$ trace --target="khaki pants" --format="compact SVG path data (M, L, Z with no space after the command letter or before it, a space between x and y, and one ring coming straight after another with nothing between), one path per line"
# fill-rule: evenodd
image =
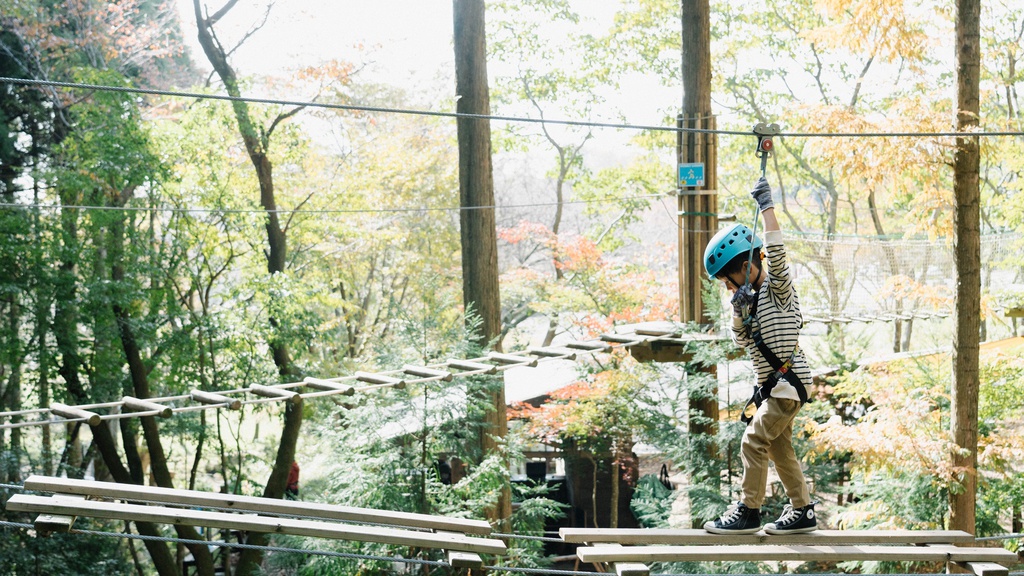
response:
M768 472L768 459L775 463L775 467L793 507L803 507L810 503L809 495L804 476L792 444L793 421L801 406L799 401L777 398L770 398L761 404L751 422L746 428L741 442L741 456L744 467L742 482L743 502L748 508L759 509L764 502Z

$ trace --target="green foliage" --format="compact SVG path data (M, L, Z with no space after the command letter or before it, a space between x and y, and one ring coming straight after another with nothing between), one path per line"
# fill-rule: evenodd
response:
M71 534L57 533L45 538L28 534L25 530L3 527L0 531L0 556L3 560L2 573L6 576L34 576L40 574L60 574L70 576L108 576L112 574L131 574L134 570L126 540L99 535ZM82 518L76 524L76 528L96 530L118 530L114 526Z
M630 504L630 508L638 523L644 528L669 528L669 517L674 500L675 493L661 482L658 477L652 474L639 477Z

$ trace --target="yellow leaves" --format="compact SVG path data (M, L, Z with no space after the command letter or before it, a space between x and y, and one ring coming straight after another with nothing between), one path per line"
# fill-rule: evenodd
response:
M835 48L844 48L889 62L903 60L913 67L924 59L930 40L920 19L911 14L907 2L898 0L817 0L817 7L831 24L806 33L805 37L814 43Z
M946 309L952 307L954 296L948 287L940 286L932 286L921 284L911 277L901 274L897 274L886 278L882 288L877 295L878 300L892 299L902 301L916 301L921 308L928 307L934 309Z
M908 234L926 233L931 236L945 236L951 233L953 193L946 162L951 158L953 139L939 137L903 138L894 136L865 138L843 137L807 139L802 148L802 153L828 168L853 203L866 204L873 193L877 209L905 215L904 221L897 223L897 229ZM862 113L847 106L837 105L807 105L795 107L790 116L794 131L818 133L893 133L920 132L943 133L951 130L949 111L937 109L933 100L923 94L891 101L885 113ZM883 221L889 217L882 212ZM896 232L887 228L886 233Z
M351 62L333 59L316 66L309 66L299 69L296 73L296 79L301 80L310 80L318 82L323 85L334 83L339 83L346 86L352 82L352 74L355 70L355 65Z
M954 473L949 456L954 446L944 419L942 406L948 404L948 355L935 355L927 357L893 362L862 368L846 376L836 387L840 393L850 382L856 387L865 387L862 393L872 402L855 425L846 425L838 418L810 427L819 452L848 452L853 454L855 467L868 471L878 469L899 469L904 472L952 480Z

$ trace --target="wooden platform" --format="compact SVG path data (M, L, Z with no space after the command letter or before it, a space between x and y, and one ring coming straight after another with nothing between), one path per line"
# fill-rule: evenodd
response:
M283 534L444 550L449 565L458 568L480 568L484 563L479 554L504 554L507 546L500 540L481 537L492 532L487 521L335 505L304 501L279 500L258 497L41 476L31 476L23 483L27 490L55 493L52 497L17 494L7 502L7 511L36 513L35 525L38 536L70 531L77 517L82 516L109 519L195 526L253 532ZM214 508L222 510L202 510L198 508Z
M7 510L47 515L80 516L119 520L208 527L212 528L346 540L489 554L504 554L507 548L500 540L466 536L460 534L424 532L398 528L354 525L323 521L273 517L227 512L218 512L67 498L59 495L50 497L20 494L14 496L8 501Z
M577 556L582 562L608 566L620 576L647 576L650 572L647 563L656 562L816 561L821 562L866 561L942 562L981 576L1005 576L1009 573L1006 566L1017 563L1017 554L1001 548L973 547L974 536L962 531L926 530L823 530L807 534L769 535L763 532L747 535L715 535L702 530L641 529L592 529L562 528L559 533L566 542L591 544L577 549Z
M258 497L198 491L51 477L34 475L25 480L24 485L27 490L65 494L72 494L133 502L158 503L181 506L226 508L235 510L267 514L306 516L334 520L408 527L460 533L485 535L491 533L491 527L486 521L344 506L305 501L280 500Z
M563 541L571 543L596 543L609 542L627 545L646 544L690 545L701 544L705 545L770 544L844 544L848 545L869 544L972 544L975 538L967 532L939 530L820 530L805 534L781 535L769 535L762 531L748 535L715 535L701 529L610 529L562 528L559 533Z

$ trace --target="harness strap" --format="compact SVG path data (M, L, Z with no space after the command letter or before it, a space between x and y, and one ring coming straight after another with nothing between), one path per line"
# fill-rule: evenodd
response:
M753 414L747 416L747 410L752 403L758 409L763 401L770 397L772 390L780 379L784 378L796 389L802 405L809 401L807 390L798 376L792 369L796 356L799 351L799 344L796 345L786 361L783 361L766 345L759 331L752 335L752 340L765 359L774 370L761 385L756 387L751 397L747 402L741 412L741 421L748 425L753 418Z

